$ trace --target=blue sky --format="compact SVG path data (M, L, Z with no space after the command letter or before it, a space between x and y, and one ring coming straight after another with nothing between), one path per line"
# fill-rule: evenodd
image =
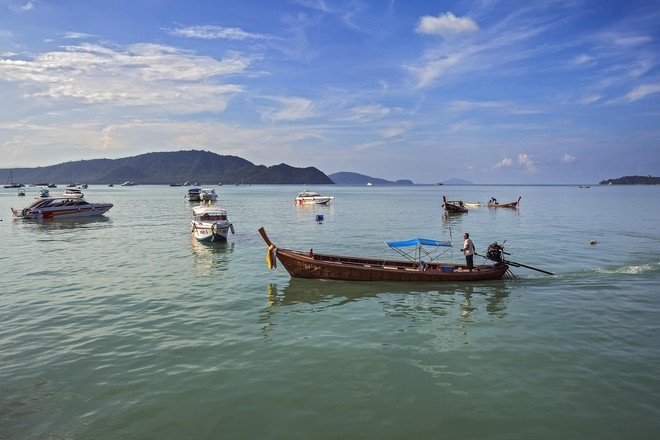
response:
M154 151L201 149L240 157L266 166L284 163L298 167L315 166L327 174L349 171L392 180L410 179L417 183L435 183L455 177L483 184L529 183L534 184L591 183L627 175L660 175L660 1L555 0L523 1L220 0L0 0L0 168L45 166L73 160L126 157Z

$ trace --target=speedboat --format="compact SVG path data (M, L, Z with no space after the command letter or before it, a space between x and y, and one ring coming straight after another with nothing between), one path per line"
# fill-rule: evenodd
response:
M197 201L201 201L201 189L196 187L191 187L193 188L189 188L186 197L188 200L192 202Z
M63 197L72 198L83 198L84 196L83 192L79 189L69 188L64 191L62 195Z
M326 204L335 198L332 196L323 196L316 192L305 189L298 194L298 196L294 199L294 203L299 204Z
M201 204L192 208L191 233L198 241L205 242L226 242L229 230L233 235L234 231L233 225L228 221L227 212L224 208L208 203L210 204Z
M200 190L199 196L201 201L203 202L214 201L218 200L218 197L214 189L210 188L204 188Z
M31 204L20 211L13 208L11 208L15 218L31 219L36 220L97 216L104 214L114 206L109 203L91 203L80 197L39 197Z

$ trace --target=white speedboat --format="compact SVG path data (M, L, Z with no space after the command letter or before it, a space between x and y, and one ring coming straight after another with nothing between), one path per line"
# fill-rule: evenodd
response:
M210 188L202 188L200 192L199 193L200 200L203 202L213 201L217 201L218 197L214 189Z
M326 204L335 198L332 196L323 196L316 192L305 189L298 194L298 196L294 199L294 203L299 204Z
M68 188L63 192L62 196L68 198L84 198L84 194L83 193L80 189Z
M38 220L96 216L102 215L114 206L109 203L91 203L79 197L40 197L27 207L19 211L13 208L11 208L15 218L32 219Z
M228 220L226 209L212 204L201 204L192 208L191 233L198 241L207 242L226 242L229 231L234 232L234 227Z
M188 200L192 202L197 201L201 201L201 189L197 187L191 187L193 188L189 188L186 197Z

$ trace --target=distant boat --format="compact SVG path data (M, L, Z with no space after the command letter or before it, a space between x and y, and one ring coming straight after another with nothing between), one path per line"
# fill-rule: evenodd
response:
M495 198L491 198L488 203L488 207L491 208L513 208L515 209L519 207L521 196L520 196L516 202L504 203L498 203L496 199Z
M372 186L372 183L371 182L367 182L367 186Z
M84 196L83 192L79 189L70 188L66 190L65 190L62 195L63 197L76 198L84 198Z
M185 197L190 201L192 202L197 201L201 201L201 188L195 187L191 187L193 188L189 188L187 193Z
M299 192L298 196L294 199L294 203L302 205L303 204L327 204L334 199L334 196L323 196L318 193L313 191L309 191L305 188L303 191Z
M13 169L10 169L10 176L8 181L7 184L4 185L4 188L20 188L25 186L22 184L14 183L13 180Z
M137 185L136 182L132 181L125 181L125 182L120 185L123 186L133 186Z
M210 188L202 188L199 194L199 199L203 202L215 201L219 199L214 189Z
M579 188L590 188L590 186L588 185L580 185Z

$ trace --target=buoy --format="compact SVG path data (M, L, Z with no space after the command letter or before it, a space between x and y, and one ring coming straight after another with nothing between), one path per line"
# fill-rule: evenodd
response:
M594 245L598 243L596 240L590 240L590 245Z

